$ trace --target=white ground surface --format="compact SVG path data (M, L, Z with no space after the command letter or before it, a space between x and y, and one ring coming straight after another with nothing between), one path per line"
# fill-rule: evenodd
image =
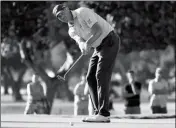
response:
M111 123L86 123L82 122L82 116L75 117L73 116L61 116L53 115L49 116L45 115L33 115L27 116L18 114L14 115L4 114L5 115L1 115L1 127L4 128L6 127L11 128L175 128L175 119L116 119L112 118L111 121Z

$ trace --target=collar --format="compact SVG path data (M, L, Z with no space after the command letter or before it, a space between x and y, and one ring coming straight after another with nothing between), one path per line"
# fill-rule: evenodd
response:
M77 15L75 11L71 11L72 15L73 15L73 19L74 19L78 16ZM68 23L69 28L70 27L73 27L75 25L73 24Z

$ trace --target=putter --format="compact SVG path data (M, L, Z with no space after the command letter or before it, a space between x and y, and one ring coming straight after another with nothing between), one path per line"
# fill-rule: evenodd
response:
M63 76L61 76L56 74L56 76L57 78L62 80L65 81L66 76L70 71L76 64L82 57L83 55L82 53L79 57L73 64L66 72Z

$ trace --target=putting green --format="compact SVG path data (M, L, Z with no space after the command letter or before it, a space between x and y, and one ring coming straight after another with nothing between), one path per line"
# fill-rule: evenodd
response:
M1 127L3 128L7 127L14 128L58 128L104 128L137 128L135 127L144 128L175 128L175 119L174 117L170 118L160 119L138 119L140 118L132 119L126 117L131 117L129 116L125 116L121 118L117 118L117 116L112 116L111 119L111 123L86 123L82 122L82 118L85 116L72 116L68 115L63 116L53 115L29 115L13 114L15 115L8 114L5 114L1 115ZM140 116L135 116L138 117Z

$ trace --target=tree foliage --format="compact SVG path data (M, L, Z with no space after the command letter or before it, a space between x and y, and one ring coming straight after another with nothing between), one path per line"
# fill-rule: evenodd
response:
M143 1L124 2L120 1L114 2L116 1L98 2L89 2L89 1L84 3L94 10L99 14L106 19L110 19L108 20L112 23L115 24L115 29L117 33L121 36L122 42L122 52L130 52L135 50L140 51L144 49L165 49L168 44L175 45L176 40L175 35L175 25L176 11L174 6L176 2L169 1L165 2Z

